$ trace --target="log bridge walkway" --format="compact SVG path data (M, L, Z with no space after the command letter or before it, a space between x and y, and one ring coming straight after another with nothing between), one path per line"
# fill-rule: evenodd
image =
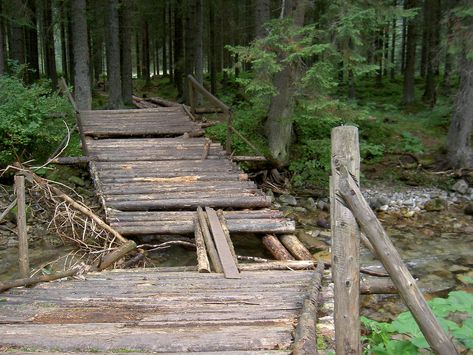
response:
M291 269L284 262L271 264L272 270L255 271L260 264L238 264L229 235L236 232L285 234L295 232L295 222L284 217L280 211L270 209L271 200L256 187L231 159L220 145L203 138L200 124L192 120L183 106L139 110L83 111L77 116L83 147L97 191L105 209L107 222L124 236L188 234L195 234L197 249L198 269L182 267L107 271L87 274L85 278L39 285L32 289L25 288L12 290L0 296L0 349L72 352L128 352L266 354L315 353L315 323L318 303L321 299L322 263L315 271L313 261L294 261ZM210 258L199 253L199 244L205 245Z

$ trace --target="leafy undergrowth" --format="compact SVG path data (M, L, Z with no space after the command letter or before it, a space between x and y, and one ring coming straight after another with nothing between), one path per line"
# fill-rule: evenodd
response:
M410 312L403 312L391 323L381 323L361 316L361 323L367 331L367 335L362 337L365 354L387 355L396 354L418 354L432 351ZM431 308L442 326L453 338L459 348L465 352L473 350L473 294L463 291L454 291L449 293L448 298L435 298L429 302ZM473 282L472 278L469 282Z

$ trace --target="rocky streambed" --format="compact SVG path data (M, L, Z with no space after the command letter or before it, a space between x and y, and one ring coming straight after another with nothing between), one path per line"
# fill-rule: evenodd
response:
M383 185L376 185L363 189L365 197L383 225L411 272L418 281L419 285L428 298L447 295L452 290L461 289L473 292L472 285L468 283L468 278L473 277L473 189L463 180L459 180L449 191L428 187L390 187ZM330 254L329 203L328 199L299 198L289 195L281 195L275 199L275 204L295 218L298 223L298 237L308 246L315 257L330 260ZM384 321L389 320L406 309L399 297L390 295L363 296L364 314L374 319ZM360 255L362 266L381 271L383 266L363 246Z

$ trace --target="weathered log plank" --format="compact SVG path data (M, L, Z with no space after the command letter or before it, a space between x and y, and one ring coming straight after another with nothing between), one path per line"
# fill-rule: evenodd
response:
M231 279L236 279L240 278L238 267L234 258L231 251L231 247L229 246L228 241L223 230L216 212L212 208L206 207L205 210L207 214L209 224L222 267L225 277Z
M271 254L276 260L294 260L294 258L279 240L278 238L273 235L269 234L262 237L262 243L265 247Z

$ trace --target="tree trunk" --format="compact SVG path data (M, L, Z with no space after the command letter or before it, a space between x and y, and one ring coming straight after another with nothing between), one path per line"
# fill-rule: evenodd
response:
M30 27L26 29L25 36L26 34L26 45L27 49L26 56L26 61L28 64L27 82L32 83L39 79L39 60L38 41L37 24L36 9L36 5L34 0L28 0L27 5L27 16L29 20Z
M185 38L185 56L184 65L185 77L190 74L194 74L194 66L196 59L196 42L197 42L195 25L196 21L196 7L197 3L193 0L185 0L186 7L185 12L185 30L184 34ZM184 92L185 102L189 104L187 85L184 88ZM187 83L187 79L184 81Z
M25 18L24 5L21 0L12 0L12 6L14 10L12 15L11 22L11 40L9 43L10 54L10 58L17 61L19 65L25 63L25 50L24 31L24 27L21 25Z
M422 11L423 15L422 34L421 60L420 61L420 75L423 79L425 77L428 63L428 53L429 49L428 47L430 42L429 37L430 28L429 27L431 24L429 20L429 6L428 4L429 0L423 0L423 7Z
M88 38L87 23L86 0L74 0L71 5L72 9L71 13L72 17L73 37L74 73L74 95L77 107L80 110L91 110L91 93L89 67L89 55Z
M173 18L172 7L170 3L168 1L167 5L168 17L168 25L167 29L168 34L167 39L168 37L168 69L169 67L168 73L171 80L173 77L173 67L174 63L173 58Z
M392 21L391 36L391 59L390 80L394 80L395 76L396 66L395 56L396 52L396 35L397 25L396 27L397 22L397 18L395 16ZM397 0L394 0L394 7L398 6L397 5Z
M283 166L287 164L289 157L289 149L292 136L294 102L294 96L295 90L294 85L299 75L299 68L285 64L283 64L283 69L274 76L273 83L278 93L271 99L267 120L265 124L265 132L268 139L269 147L271 155L276 165ZM284 9L287 17L292 17L295 26L303 27L304 22L304 17L306 5L306 0L294 0L290 1L286 0Z
M67 64L68 58L66 32L67 22L69 21L68 12L65 7L67 6L65 2L61 2L63 3L58 4L61 18L60 24L61 52L61 59L62 75L66 81L70 83L70 79L68 63ZM71 17L75 16L71 12ZM70 5L73 6L73 4Z
M438 49L436 37L436 33L437 29L440 25L438 16L440 4L440 0L425 0L425 6L426 8L424 21L427 28L426 47L427 45L426 60L425 85L425 90L422 98L425 103L432 107L435 105L436 99L436 83L437 51Z
M166 4L163 9L163 15L162 19L163 23L162 30L162 42L161 40L162 46L162 68L163 76L167 75L167 70L168 66L167 59L167 47L166 49L167 43L167 33L168 25L167 21L168 21L166 14L166 8L167 4Z
M120 59L119 21L118 6L119 8L118 0L108 0L107 36L106 46L107 58L107 67L108 89L109 98L108 99L108 105L110 109L117 109L123 107L123 103L121 94L121 90Z
M149 25L146 19L143 23L142 32L143 30L142 43L142 51L143 65L142 69L143 69L142 75L145 80L147 85L150 83L150 61L149 40Z
M5 63L5 59L6 57L5 52L4 33L4 29L3 18L0 18L0 76L4 74L6 70ZM0 13L2 13L3 9L2 3L0 1Z
M121 85L122 83L121 92L124 105L132 105L133 101L132 96L133 87L132 76L132 29L133 25L132 18L132 0L122 0L122 6L120 10L121 20L120 24L121 32L120 30L121 54Z
M417 28L416 23L418 16L416 16L408 21L407 28L406 59L406 63L404 75L403 100L404 105L412 105L415 101L415 80L416 48ZM405 8L409 9L413 8L417 6L417 0L406 0L405 4Z
M473 60L464 51L460 67L460 85L456 100L455 111L450 125L447 139L448 143L448 158L452 167L457 168L473 168L473 149L471 145L471 138L473 130ZM469 35L473 39L473 26L470 20Z
M174 82L178 92L178 97L181 98L184 96L184 63L183 40L183 7L182 0L175 0L174 11Z
M57 74L55 53L54 30L52 14L52 7L51 0L44 0L44 31L45 29L44 38L45 53L46 71L46 75L50 78L53 88L57 88Z
M270 0L256 0L255 24L255 36L257 39L265 37L267 35L267 31L265 29L264 24L269 21L270 17Z
M72 41L73 36L72 23L71 21L67 21L67 54L68 58L67 63L67 70L69 74L69 77L70 83L73 83L75 79L74 76L74 68L75 62L74 64L73 45L73 39ZM71 6L70 1L67 7L68 18L69 16L70 18Z
M204 25L203 14L203 0L196 0L195 27L195 38L196 42L195 47L195 78L199 83L203 84L203 62L204 58L203 43L203 29ZM202 102L202 97L199 93L196 98L197 105L201 106Z
M406 52L406 44L407 26L407 22L405 18L403 18L402 21L402 32L401 37L402 35L401 48L401 73L404 74L406 63L405 64Z
M442 84L444 91L448 94L450 90L451 85L452 63L452 56L450 52L451 41L453 34L453 24L454 26L453 20L450 15L447 22L447 34L446 45L444 67L444 76Z
M210 88L211 93L215 95L217 90L217 55L218 57L217 48L216 32L215 9L215 4L212 2L209 3L209 43L210 41L209 50Z

